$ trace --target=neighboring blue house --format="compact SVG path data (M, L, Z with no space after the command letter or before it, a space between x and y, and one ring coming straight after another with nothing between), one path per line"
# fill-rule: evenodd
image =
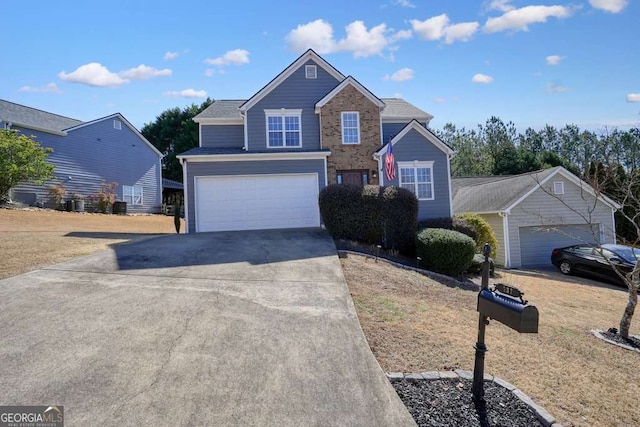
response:
M312 50L308 50L248 100L218 100L193 119L199 124L199 146L178 156L183 166L187 232L283 228L318 227L321 223L318 202L319 191L328 184L391 184L411 189L419 198L419 219L452 216L450 165L452 150L427 129L432 116L403 100L378 98L351 76L345 76ZM389 183L384 180L384 160L387 142L392 144L397 166L397 177Z
M61 183L67 188L67 200L75 193L88 197L100 190L102 182L118 182L116 190L117 201L127 201L127 213L151 213L160 212L162 200L161 160L162 154L132 125L119 113L87 122L77 120L6 101L0 99L0 126L18 130L25 135L33 136L42 146L52 148L53 152L48 156L48 161L56 166L53 179L40 186L29 183L25 183L12 190L12 199L26 203L50 205L49 186Z

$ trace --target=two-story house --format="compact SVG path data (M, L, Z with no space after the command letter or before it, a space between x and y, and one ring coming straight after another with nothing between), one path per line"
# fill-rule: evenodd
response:
M419 219L451 216L450 157L454 152L427 128L432 116L402 99L380 99L351 76L345 76L312 50L308 50L248 100L217 100L193 119L199 124L199 146L178 156L183 165L187 232L313 227L321 225L318 203L319 191L328 184L373 184L401 186L414 192L419 199ZM388 144L392 144L397 174L392 180L385 179L384 162Z

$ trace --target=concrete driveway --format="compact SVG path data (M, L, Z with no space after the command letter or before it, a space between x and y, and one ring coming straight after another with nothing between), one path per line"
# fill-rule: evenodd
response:
M372 355L361 331L332 241L326 233L318 230L291 230L166 236L143 241L0 281L0 405L65 405L66 426L114 425L301 426L397 426L414 424Z

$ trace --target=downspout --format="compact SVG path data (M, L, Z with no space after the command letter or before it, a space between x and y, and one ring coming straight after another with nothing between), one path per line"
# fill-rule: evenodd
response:
M448 181L449 199L450 213L450 217L453 217L454 214L453 209L452 193L451 174L450 161L453 154L449 155L447 155L447 171Z
M498 213L501 218L502 216L503 222L503 239L505 259L505 268L510 269L511 267L510 253L509 228L508 218L509 212L503 211Z
M187 161L183 157L179 159L181 165L183 169L183 191L185 219L185 231L188 235L190 233L189 224L189 212L188 193L187 172Z
M377 161L378 165L378 169L379 183L380 186L384 186L384 177L385 175L383 171L382 164L382 156L375 154L374 153L373 158L373 159Z
M243 150L246 151L248 150L248 137L247 116L247 112L245 111L240 111L241 116L243 117L244 137L244 141Z

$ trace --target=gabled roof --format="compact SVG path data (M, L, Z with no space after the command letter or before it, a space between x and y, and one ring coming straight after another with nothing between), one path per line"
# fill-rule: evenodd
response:
M378 157L384 155L387 149L387 145L390 144L394 145L404 137L410 130L415 130L435 146L449 156L453 155L454 151L446 144L442 141L433 133L416 120L413 120L405 126L397 135L393 137L389 143L382 146L379 150L374 153L374 156Z
M347 86L349 85L353 87L357 90L374 104L381 108L385 108L385 103L366 88L361 84L352 76L348 76L337 86L332 90L324 97L316 103L315 108L315 112L319 114L319 109L323 107L327 103Z
M390 122L395 121L409 121L415 119L419 121L428 123L433 117L432 115L422 110L403 99L397 98L380 98L386 106L381 115L382 120Z
M75 126L65 129L66 132L72 132L82 128L105 120L114 119L120 120L123 123L140 139L160 157L164 157L165 156L139 132L121 113L116 113L111 115L107 116L87 122L81 123Z
M467 212L490 213L508 212L556 175L560 175L577 185L595 197L595 193L592 187L561 166L518 175L465 178L452 178L453 210L457 213ZM600 200L615 209L619 209L620 205L603 195L599 195Z
M13 124L13 125L30 129L60 135L65 135L64 130L83 123L82 121L36 109L4 100L0 100L0 122Z
M228 121L230 122L237 121L238 123L242 123L242 117L240 113L239 107L247 101L245 100L216 100L204 110L192 119L197 123L212 123Z
M339 81L345 80L345 76L311 49L309 49L278 75L243 104L239 107L241 111L246 111L262 99L296 71L298 69L311 59L319 66Z

